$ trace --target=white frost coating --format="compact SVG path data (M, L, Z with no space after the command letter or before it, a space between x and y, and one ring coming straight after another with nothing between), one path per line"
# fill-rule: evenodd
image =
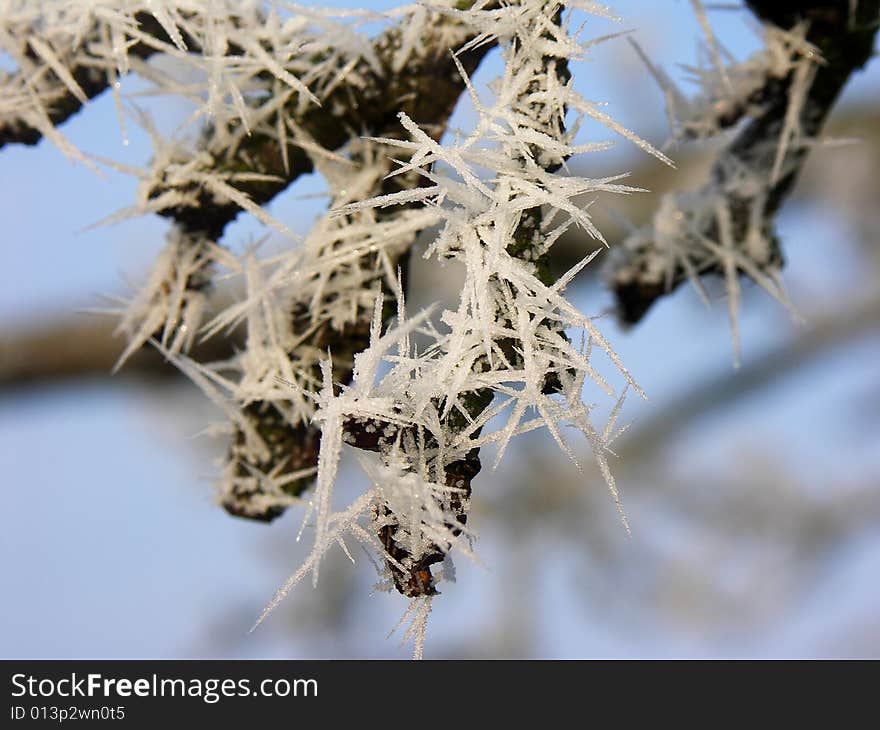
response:
M148 283L130 304L120 322L118 330L126 335L127 345L114 368L117 369L158 331L161 345L174 355L189 349L201 325L206 302L205 287L209 281L210 271L219 253L218 247L213 243L174 230L165 248L159 255Z
M362 58L377 73L380 66L368 39L356 32L356 24L381 19L381 15L364 11L348 13L251 0L4 0L0 0L0 50L8 54L17 68L14 72L0 74L0 126L15 127L19 122L36 127L65 93L73 94L80 103L87 103L87 95L73 76L73 71L109 86L142 59L146 51L168 54L207 78L208 93L200 98L186 95L200 103L197 117L207 118L223 129L236 119L249 129L261 105L272 103L273 95L267 94L263 76L271 74L304 105L319 104L338 79L339 70ZM137 21L150 18L164 31L170 43L142 31ZM181 93L172 79L159 80L157 91Z
M803 100L803 91L817 64L822 62L818 49L806 41L807 23L801 23L788 30L769 24L762 24L755 30L763 42L763 48L742 62L723 63L722 56L729 58L729 53L719 45L700 0L690 0L698 10L698 17L707 39L706 51L712 62L708 67L685 67L698 90L690 99L660 67L652 63L638 44L632 41L634 48L663 92L672 129L672 142L707 138L718 134L763 103L760 93L770 79L780 81L794 73L789 107L792 123L786 134L786 143L799 139L799 128L795 125Z
M728 151L719 156L711 181L698 192L678 192L665 195L650 225L632 233L610 260L607 269L613 288L634 285L648 289L664 288L668 291L680 278L687 277L707 304L709 300L699 275L710 270L724 276L735 363L739 364L740 346L737 320L740 296L739 273L746 274L786 307L793 310L777 277L778 258L764 211L772 188L796 165L796 152L813 143L802 132L801 123L808 92L817 68L822 61L816 48L806 41L807 23L785 30L769 23L759 28L765 46L743 62L724 65L721 58L730 56L715 38L700 0L691 0L706 37L710 66L688 69L700 90L689 100L664 71L652 63L636 43L634 47L665 94L673 142L717 136L744 118L759 112L776 97L767 86L788 79L788 102L781 131L766 156L748 164ZM738 201L748 209L736 215L747 220L735 226L730 201Z
M496 443L498 461L514 436L543 426L568 456L574 457L562 433L564 425L580 431L587 440L626 523L608 463L609 445L619 433L615 425L626 387L642 393L589 316L583 315L563 297L564 289L593 256L588 257L555 283L542 281L540 258L562 230L553 213L566 215L601 242L588 214L570 201L583 193L627 193L637 190L619 182L620 177L596 179L572 177L558 170L569 155L602 146L575 146L562 121L567 109L589 114L663 159L662 155L579 97L569 83L560 82L558 63L582 54L565 28L552 21L562 3L533 0L490 10L447 11L479 32L478 41L498 40L507 67L489 103L475 97L479 118L472 133L460 135L454 144L440 144L405 115L400 118L409 139L372 139L369 143L404 150L406 161L393 174L422 175L427 185L391 194L337 200L337 208L318 227L315 241L327 240L337 220L344 229L357 226L357 217L416 202L426 205L412 216L429 214L442 224L428 255L461 260L467 272L458 308L441 313L439 325L401 315L397 326L382 334L375 319L370 346L356 357L352 386L321 389L315 419L323 425L317 489L309 510L316 520L315 546L307 563L314 576L317 566L316 554L334 545L340 523L349 525L349 535L362 537L349 515L369 516L371 532L389 528L404 564L384 553L383 558L404 571L428 551L471 553L472 532L457 520L449 499L458 486L446 483L446 469L474 449ZM360 460L370 480L371 509L333 511L332 488L347 420L383 437L378 454L364 455ZM610 423L597 429L580 393L587 381L616 402ZM419 656L430 604L424 595L409 607L414 616L410 630ZM618 367L622 384L620 392L595 372L591 359L601 352ZM469 402L485 388L501 396L492 406L475 409ZM417 350L409 339L414 328L429 336L429 343ZM506 424L494 433L485 428L490 419L506 412ZM572 327L583 331L580 345L573 344L563 333ZM531 216L540 205L549 209L542 223ZM545 387L550 374L560 381L555 394ZM305 574L300 569L291 580L296 583ZM347 185L357 179L345 170ZM490 169L489 179L478 173Z

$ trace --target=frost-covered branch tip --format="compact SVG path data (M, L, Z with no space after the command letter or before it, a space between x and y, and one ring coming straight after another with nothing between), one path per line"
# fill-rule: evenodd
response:
M740 276L745 275L784 303L786 299L777 275L784 262L774 228L774 216L790 192L831 108L851 74L863 66L871 55L880 15L879 0L791 3L752 1L747 3L763 22L764 48L746 61L725 66L718 65L721 56L729 57L710 33L706 41L717 49L708 55L716 61L693 71L701 89L689 100L661 70L648 63L665 94L673 122L673 140L714 136L738 124L735 137L717 157L708 182L699 191L666 194L650 225L635 232L617 248L605 269L623 322L637 323L655 301L689 279L705 297L699 277L713 273L725 279L735 346L738 350L736 327Z
M372 484L370 507L344 528L349 537L379 547L391 585L414 600L434 595L447 570L433 571L454 549L470 555L473 536L467 517L473 479L480 470L480 449L495 443L499 459L514 436L545 426L566 454L573 454L562 434L563 425L573 426L586 437L616 499L617 493L607 462L607 445L616 435L617 407L607 427L595 428L580 392L587 381L619 402L626 387L638 389L594 324L563 297L564 287L593 256L556 281L550 271L549 254L556 239L573 221L602 243L587 214L570 201L585 192L630 192L616 179L575 178L560 171L566 158L581 151L564 122L567 109L589 109L571 86L568 62L581 49L570 35L560 2L521 2L498 9L473 8L455 13L476 30L476 38L499 43L506 68L493 89L493 100L487 104L470 89L479 116L474 131L451 144L441 144L405 113L400 117L410 139L379 139L403 152L408 160L397 173L421 175L423 186L340 207L338 216L403 204L422 203L443 223L427 255L461 260L467 273L458 308L443 312L438 324L424 314L411 320L404 316L401 291L397 327L383 333L381 305L377 304L368 348L356 357L351 387L336 389L333 369L326 366L315 418L323 429L317 483L307 517L316 521L313 571L343 518L333 508L336 469L345 443L369 452L361 459ZM619 367L625 387L618 392L594 370L591 359L598 350ZM488 422L499 416L507 418L506 427L485 433ZM417 348L412 337L416 330L428 337L429 344ZM566 332L573 327L582 331L580 343L573 343ZM478 167L491 171L488 179L477 173Z

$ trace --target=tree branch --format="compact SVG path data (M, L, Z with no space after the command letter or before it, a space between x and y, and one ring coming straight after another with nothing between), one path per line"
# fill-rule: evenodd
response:
M683 281L707 274L730 275L730 266L760 281L764 276L770 280L784 261L773 228L774 216L792 190L810 150L804 141L815 138L849 77L870 59L880 15L880 0L861 0L851 14L851 2L780 3L751 1L747 3L761 19L788 30L807 22L806 41L816 48L821 58L808 67L809 55L781 81L770 77L758 96L740 109L752 118L718 157L707 184L700 191L665 200L653 227L630 238L609 262L608 276L622 321L632 324L640 320L656 300L676 289ZM724 247L727 227L734 250L727 253L740 264L730 264L717 250ZM727 212L729 227L715 213L713 206L721 205ZM800 139L792 139L794 129Z

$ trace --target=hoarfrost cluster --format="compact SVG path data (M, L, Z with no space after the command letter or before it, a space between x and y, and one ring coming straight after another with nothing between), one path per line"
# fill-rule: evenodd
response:
M497 9L444 10L478 32L462 52L477 44L498 43L505 62L505 74L495 82L490 102L479 98L459 65L479 118L472 132L442 145L401 112L400 121L409 139L375 138L372 142L392 148L405 161L391 174L420 176L422 185L334 208L329 215L337 219L371 211L378 215L417 202L441 227L425 255L443 260L458 259L467 271L458 306L434 318L431 311L407 318L401 287L389 282L397 297L397 326L383 332L383 295L376 300L368 348L355 356L351 386L338 386L329 360L322 362L324 382L314 419L321 424L321 445L315 491L306 512L316 520L316 543L309 564L316 573L320 554L346 536L380 549L396 590L421 601L435 594L438 578L431 570L454 549L470 555L472 533L466 519L472 479L480 467L478 450L496 445L496 464L515 435L544 426L566 454L573 457L561 431L568 425L585 435L616 499L616 491L607 460L608 445L615 435L616 408L608 425L595 426L581 394L587 381L596 393L621 401L624 396L595 371L591 358L598 352L618 365L624 384L639 390L594 323L564 298L565 287L594 254L554 282L548 270L548 252L568 225L578 224L601 245L604 241L586 213L570 201L583 193L631 193L617 178L587 179L558 172L570 155L606 147L573 145L574 128L565 130L567 108L595 116L595 109L573 91L567 64L582 51L567 31L560 3L532 3ZM333 512L333 494L340 453L345 443L369 451L360 458L373 486L370 498L343 512ZM276 601L307 573L300 571L281 591ZM414 333L426 334L428 344L416 349ZM500 417L505 425L486 433L486 424ZM579 332L580 341L570 341L571 331Z
M690 282L708 305L710 299L699 277L709 272L724 277L735 360L740 360L738 313L741 294L740 274L744 274L794 313L778 277L783 260L771 225L782 187L789 187L821 122L821 114L808 106L808 93L818 67L823 61L820 51L806 39L809 22L803 21L786 30L772 24L757 24L756 30L764 46L745 61L738 62L714 35L705 10L698 0L691 0L704 33L703 65L685 68L699 90L691 98L632 41L635 49L664 93L671 130L670 144L721 137L748 120L758 119L784 99L782 122L761 130L766 139L746 147L735 142L717 157L709 182L697 191L667 193L650 224L633 232L614 253L605 269L610 286L617 291L623 320L637 321L657 296L670 291L685 279Z

